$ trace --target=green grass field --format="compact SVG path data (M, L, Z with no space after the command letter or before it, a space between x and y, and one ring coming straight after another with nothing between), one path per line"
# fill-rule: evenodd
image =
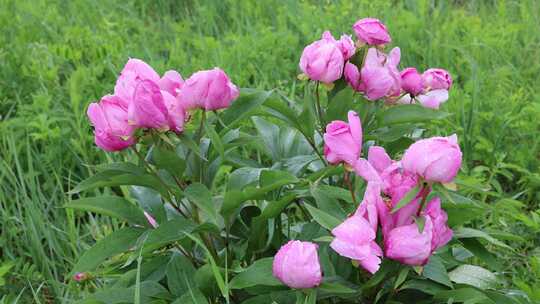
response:
M512 247L513 251L494 248L507 287L519 289L540 302L540 205L540 95L536 92L540 85L540 0L435 1L431 0L385 1L294 1L290 0L240 1L231 0L137 1L26 1L0 0L0 303L68 303L80 297L79 287L66 276L81 252L119 225L116 221L62 208L71 198L66 192L94 171L93 165L117 155L100 153L94 145L90 126L85 115L88 104L111 91L117 75L129 57L143 58L161 73L167 68L177 69L186 78L194 71L218 66L224 69L240 87L276 88L291 96L296 94L298 62L303 47L320 36L326 28L338 35L361 17L372 16L384 20L391 32L394 44L402 49L402 67L415 66L423 70L429 67L448 68L456 83L442 109L454 115L437 123L433 134L458 134L465 157L463 169L469 177L466 183L484 192L476 198L492 206L485 218L472 224L493 233Z

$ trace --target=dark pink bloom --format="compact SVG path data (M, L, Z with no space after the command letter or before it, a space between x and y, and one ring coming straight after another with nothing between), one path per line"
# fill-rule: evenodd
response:
M227 108L239 95L239 90L230 80L226 73L222 70L218 68L213 68L215 69L200 71L195 73L188 79L184 83L177 97L181 104L185 106L186 109L203 109L207 111L217 110Z
M324 153L327 160L332 164L338 164L343 162L351 166L353 166L360 156L362 143L362 129L360 119L355 111L349 111L348 116L349 123L341 121L334 121L326 126L326 132L324 135Z
M383 45L387 44L391 42L391 38L387 29L385 25L376 18L364 18L359 20L353 25L353 29L358 39L369 45Z

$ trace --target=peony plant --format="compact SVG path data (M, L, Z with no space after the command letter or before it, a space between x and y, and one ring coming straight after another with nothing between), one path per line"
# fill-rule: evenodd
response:
M486 232L464 227L476 205L457 192L457 178L463 159L457 135L442 136L429 129L430 123L449 114L438 109L448 100L453 78L444 69L432 68L422 73L412 66L400 70L400 48L384 51L392 40L386 26L376 18L364 18L352 25L356 40L344 33L338 41L328 30L304 49L298 61L305 95L297 101L279 90L267 91L238 88L224 71L218 68L196 72L184 81L180 73L171 69L161 76L143 60L128 59L111 93L88 107L88 117L93 127L96 147L119 154L111 159L124 160L96 167L97 174L83 181L69 192L77 197L67 207L117 218L115 231L99 240L81 256L70 275L78 288L86 288L88 302L119 303L410 303L451 302L467 294L483 299L511 299L496 290L496 276L484 268L469 264L468 256L487 253L482 242L475 240L473 249L468 239L494 240ZM103 196L83 197L82 192L105 187Z

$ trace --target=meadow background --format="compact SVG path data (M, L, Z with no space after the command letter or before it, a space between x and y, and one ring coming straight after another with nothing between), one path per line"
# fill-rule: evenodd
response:
M224 69L238 86L280 90L291 97L301 92L297 64L303 47L320 36L325 28L338 36L345 31L352 33L351 26L357 19L368 16L380 18L390 29L394 46L400 46L402 53L401 67L415 66L422 70L432 66L448 69L455 80L449 100L442 108L453 115L436 123L436 134L457 132L465 157L463 169L472 195L490 206L481 220L476 220L470 225L488 231L512 247L513 251L494 248L493 268L505 281L505 286L521 290L540 302L540 135L540 30L540 0L493 1L442 1L424 0L392 1L303 1L281 0L247 1L221 0L90 1L0 0L0 303L42 303L69 302L80 297L79 286L66 275L82 252L117 226L114 220L62 208L72 198L65 193L95 170L92 166L118 156L100 152L94 145L90 126L85 116L87 104L112 91L117 75L129 57L140 58L150 63L160 74L167 68L175 68L186 78L194 71L218 66Z

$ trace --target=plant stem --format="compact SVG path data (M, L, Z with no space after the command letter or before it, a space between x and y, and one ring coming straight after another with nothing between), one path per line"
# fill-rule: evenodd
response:
M138 157L140 160L148 169L153 175L155 175L158 180L167 190L169 194L169 199L168 199L170 203L175 209L176 210L186 218L188 217L186 213L185 213L177 206L173 203L172 202L173 191L171 190L169 185L167 185L159 175L157 171L148 163L143 155L137 150L135 146L131 146L131 147L134 152Z
M353 203L356 202L356 199L354 191L352 184L350 180L350 172L346 171L344 173L344 183L347 185L352 197Z
M319 81L317 81L316 84L315 92L316 100L316 108L319 120L320 132L321 137L324 133L324 122L323 118L322 109L320 102L319 87Z
M430 185L425 182L423 184L422 192L421 197L422 195L422 200L418 210L417 212L417 216L420 216L421 213L424 208L426 203L427 197L430 191Z

